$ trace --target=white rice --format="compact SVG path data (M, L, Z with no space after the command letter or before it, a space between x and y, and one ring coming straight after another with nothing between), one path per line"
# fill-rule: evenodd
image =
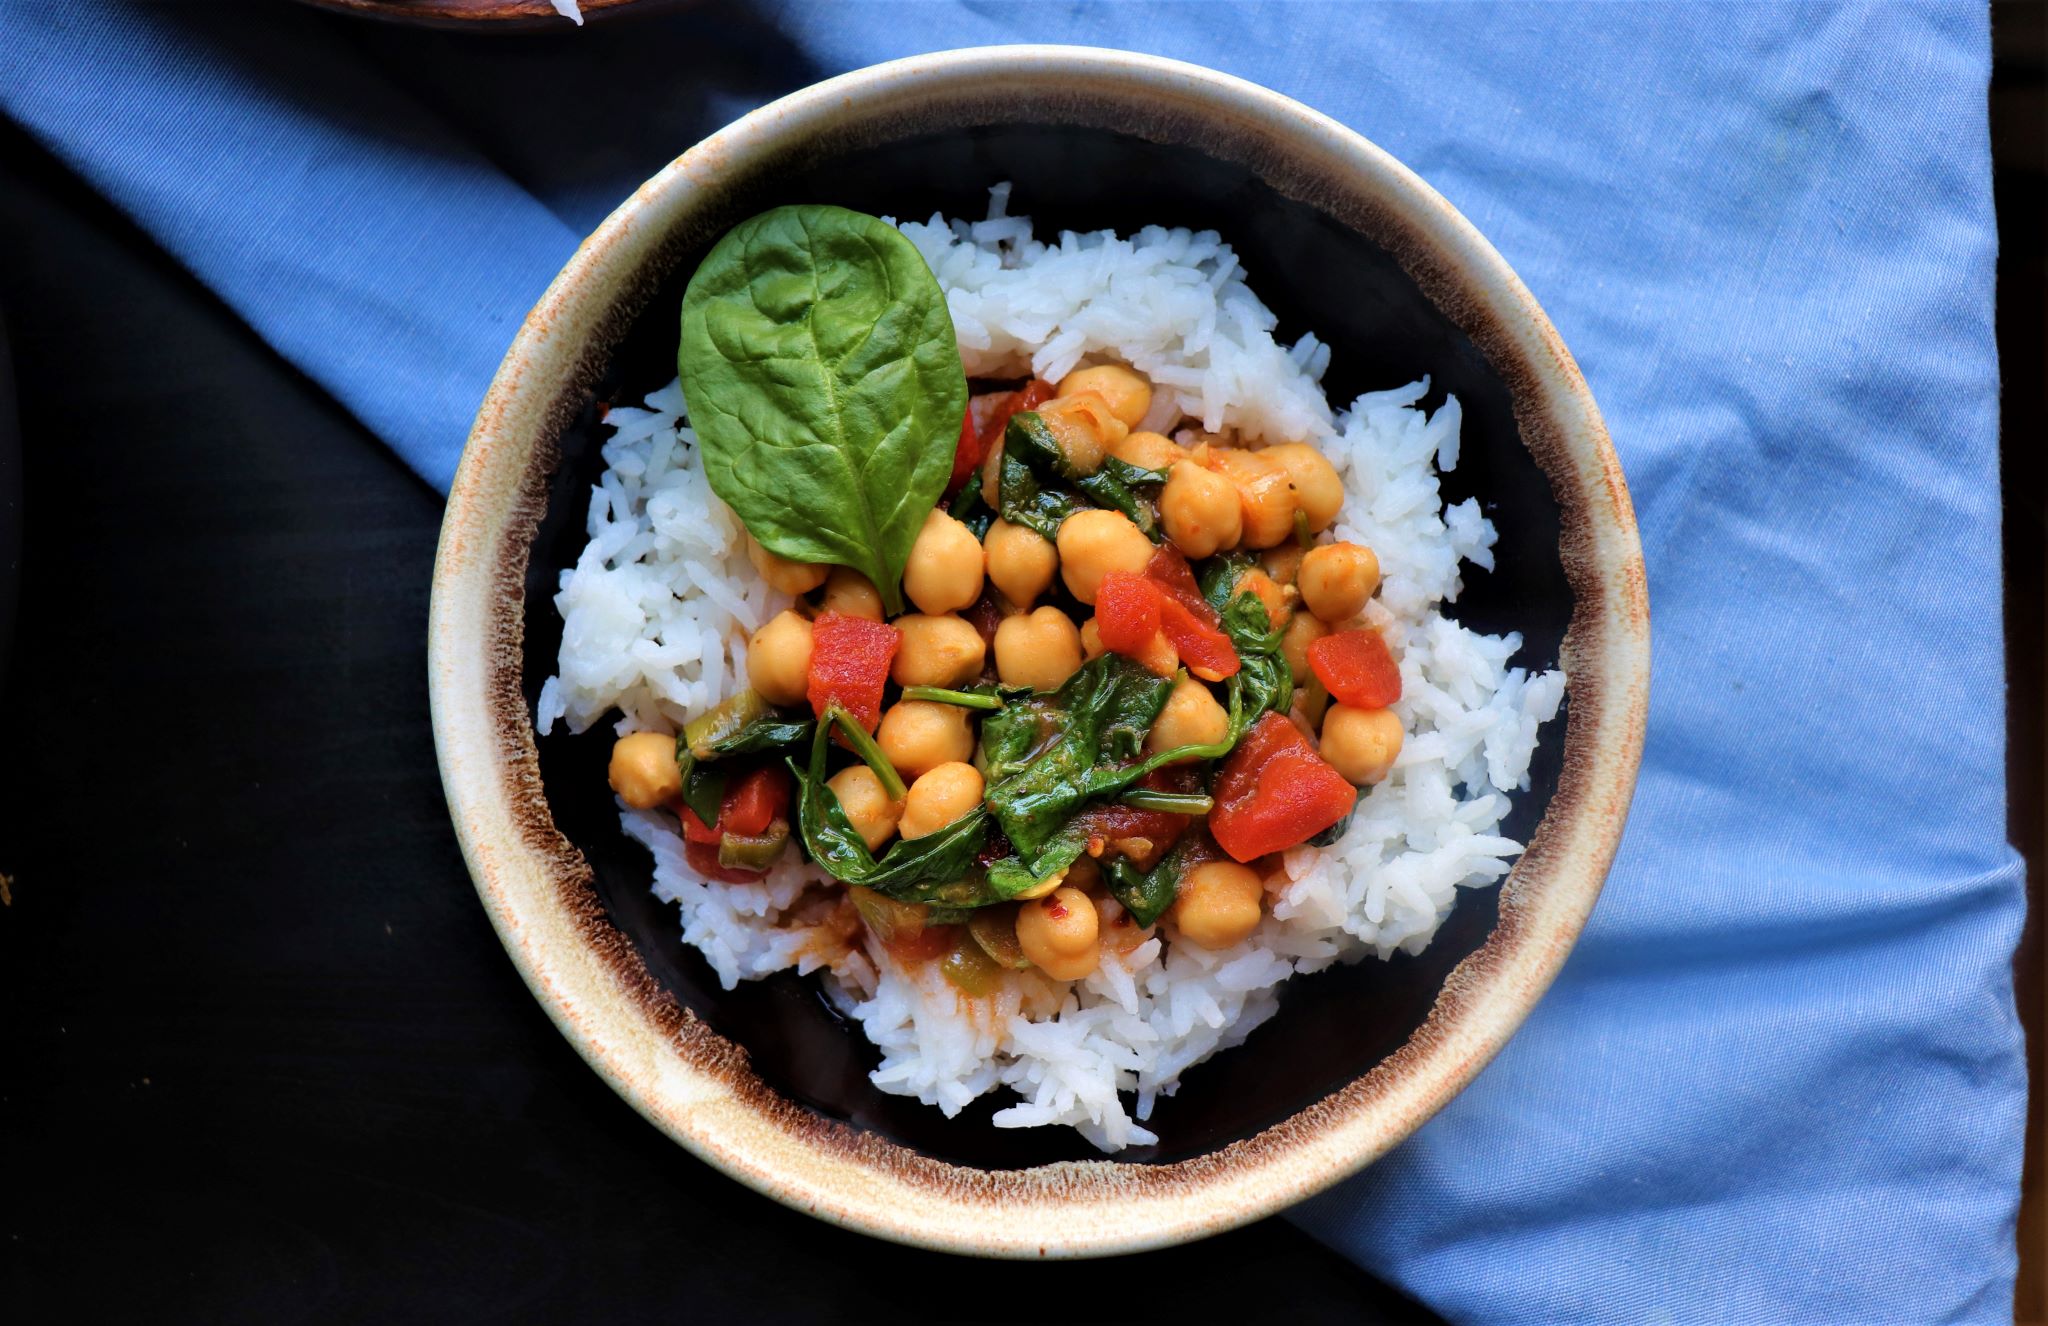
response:
M1156 1140L1142 1124L1187 1068L1243 1040L1278 1008L1278 987L1293 973L1425 947L1463 888L1498 881L1523 846L1497 833L1514 792L1525 789L1539 726L1557 713L1566 679L1508 666L1521 638L1472 633L1438 611L1459 596L1464 561L1491 570L1495 531L1472 500L1444 509L1437 475L1457 465L1460 413L1455 398L1425 416L1426 381L1361 397L1334 417L1318 385L1330 353L1310 336L1284 347L1231 250L1215 233L1148 228L1133 236L1063 233L1051 245L1033 239L1029 219L1007 216L1004 184L984 221L903 223L945 288L969 375L1060 377L1086 358L1128 361L1156 383L1153 428L1185 413L1211 432L1234 428L1250 441L1311 440L1337 465L1348 491L1335 532L1377 552L1385 581L1369 612L1401 661L1405 744L1389 778L1366 793L1336 844L1286 853L1287 883L1260 929L1237 947L1217 952L1152 939L1070 987L1023 973L991 1000L963 1001L931 964L901 968L875 943L851 944L829 926L825 877L792 853L759 884L704 883L688 868L672 818L624 810L623 828L652 852L656 894L679 905L685 941L700 949L725 986L788 968L820 971L834 1000L883 1052L875 1084L955 1114L979 1095L1006 1086L1019 1098L994 1116L999 1127L1071 1125L1105 1152ZM789 601L760 583L745 558L741 524L711 493L698 464L679 389L672 383L637 409L614 409L584 551L554 600L565 621L559 673L542 687L537 721L582 731L617 708L617 730L672 729L743 683L747 634Z

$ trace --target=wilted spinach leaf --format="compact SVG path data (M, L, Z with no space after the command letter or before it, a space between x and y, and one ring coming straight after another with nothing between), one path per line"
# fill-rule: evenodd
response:
M1335 844L1347 831L1356 813L1355 809L1336 822L1307 840L1308 846L1325 847Z
M1077 495L1059 487L1042 484L1039 477L1022 459L1011 453L1006 445L999 472L999 498L1002 518L1012 524L1028 528L1049 540L1056 540L1060 525L1070 516L1088 507Z
M1002 517L1013 524L1023 525L1049 539L1056 538L1060 524L1069 516L1092 505L1121 512L1156 542L1161 538L1152 504L1135 492L1135 485L1164 482L1164 475L1108 456L1093 474L1082 475L1071 464L1039 414L1027 411L1012 416L1006 427L999 488Z
M986 797L986 806L1018 851L1043 879L1041 854L1060 827L1090 798L1119 790L1140 775L1143 766L1135 764L1147 731L1163 706L1172 684L1115 654L1103 654L1073 674L1046 706L1056 733L1030 760L995 784ZM999 729L998 739L1012 747L1016 736Z
M981 485L977 477L964 484L949 506L948 513L961 522L973 533L977 540L984 539L997 514L982 499Z
M726 782L725 774L713 766L707 766L686 753L681 763L684 779L682 798L685 804L708 827L716 826L719 818Z
M1244 722L1247 726L1267 711L1286 714L1293 700L1293 682L1290 668L1281 650L1282 632L1272 628L1263 603L1256 595L1246 591L1231 599L1221 610L1222 625L1241 661L1241 671L1232 678L1233 686L1243 691Z
M1185 835L1166 856L1149 872L1140 871L1126 859L1119 858L1111 862L1105 872L1107 890L1141 926L1150 926L1173 904L1180 878L1194 861L1207 850L1202 831Z
M1220 613L1237 594L1236 587L1238 579L1255 564L1253 556L1245 551L1233 551L1210 558L1203 565L1198 580L1198 586L1205 600Z
M975 863L986 838L988 814L979 808L936 833L912 840L899 840L877 861L850 823L835 793L824 781L831 726L821 723L815 730L808 766L800 769L792 758L789 764L798 781L798 826L811 859L835 878L847 883L862 885L897 900L974 907L1003 899L989 891Z
M951 704L983 712L992 712L1002 709L1006 703L1028 697L1032 692L1031 687L1003 685L996 683L982 683L956 687L943 687L915 685L902 687L901 698Z
M1114 653L1102 655L1079 670L1053 695L1006 707L983 723L982 750L991 786L985 806L1018 851L1018 859L997 861L988 872L998 888L1014 896L1069 865L1085 847L1086 835L1074 818L1091 799L1120 794L1147 774L1182 760L1216 760L1228 755L1251 722L1270 710L1284 713L1292 699L1292 679L1261 600L1246 593L1229 602L1221 617L1244 666L1228 682L1230 722L1225 736L1216 742L1181 746L1140 759L1144 739L1173 684ZM1171 883L1140 887L1136 870L1126 868L1126 887L1147 898L1163 889L1171 902Z
M1267 711L1285 714L1292 702L1293 686L1290 670L1280 650L1281 633L1270 628L1262 600L1247 592L1230 601L1222 614L1222 624L1241 660L1240 670L1227 683L1229 723L1225 736L1216 742L1185 745L1156 754L1127 772L1123 787L1162 767L1187 760L1216 760L1228 755L1247 728Z
M990 786L1005 779L1024 767L1032 752L1045 740L1057 715L1057 697L1043 697L1008 704L983 720L980 733L980 746L984 775Z
M707 750L707 757L713 759L729 756L756 753L802 743L811 737L815 727L815 720L777 712L753 720L732 735L711 743Z
M900 577L917 532L944 492L966 404L966 382L943 292L923 258L901 233L873 216L824 205L781 206L737 225L720 240L696 271L684 296L678 360L684 394L711 486L762 544L785 558L849 566L869 576L892 615L903 610Z

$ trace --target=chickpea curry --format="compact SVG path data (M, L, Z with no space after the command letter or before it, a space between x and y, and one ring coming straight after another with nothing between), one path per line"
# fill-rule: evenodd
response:
M743 268L771 249L788 265L894 261L895 230L838 208L783 208L741 225L712 251L685 297L680 371L713 486L749 527L749 557L765 582L796 599L747 641L747 688L688 722L680 736L636 731L613 747L610 785L628 806L677 814L691 865L708 880L755 880L796 852L845 887L845 907L900 961L932 961L966 995L985 994L1011 970L1076 981L1165 926L1168 941L1228 949L1260 926L1282 851L1341 833L1362 787L1385 779L1402 746L1400 669L1365 613L1381 577L1372 549L1330 537L1344 496L1337 470L1307 443L1252 447L1163 418L1147 378L1124 364L1095 363L1050 382L967 383L930 273L835 271L837 291L887 288L888 305L840 310L873 329L854 358L889 326L920 393L888 413L854 408L849 388L803 398L736 347L760 344L758 281ZM825 334L783 355L821 355L817 371L871 389L876 372L832 360ZM757 445L772 405L809 441L783 455ZM855 493L815 491L842 450L866 487ZM865 246L830 245L836 227Z

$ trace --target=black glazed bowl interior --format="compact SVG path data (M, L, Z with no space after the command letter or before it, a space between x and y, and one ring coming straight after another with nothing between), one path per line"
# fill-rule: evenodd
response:
M1494 572L1465 567L1465 591L1445 612L1484 633L1521 632L1517 667L1556 667L1575 603L1560 554L1560 513L1549 481L1520 434L1509 384L1388 250L1306 202L1283 195L1247 166L1102 127L1030 124L935 131L790 162L735 193L717 226L705 225L630 324L586 405L565 430L526 579L523 685L528 714L554 665L562 628L551 597L582 547L590 491L602 468L597 402L628 405L673 380L682 287L724 226L781 203L830 203L895 219L985 216L992 184L1012 182L1010 213L1031 216L1042 240L1063 229L1132 231L1150 224L1216 230L1237 252L1252 288L1277 315L1283 343L1312 331L1332 348L1324 389L1337 409L1361 394L1429 378L1428 410L1454 395L1464 409L1460 464L1442 483L1448 503L1475 496L1500 531ZM653 897L648 853L623 835L605 774L611 739L608 722L575 737L559 730L538 740L540 771L557 827L589 860L602 906L662 988L746 1052L766 1085L821 1115L878 1133L935 1159L982 1169L1010 1169L1099 1155L1070 1128L995 1129L989 1117L1014 1098L999 1090L949 1121L934 1107L879 1091L867 1079L880 1053L827 1006L813 979L783 974L724 991L703 959L682 941L676 908ZM1427 1017L1454 966L1485 944L1499 917L1498 887L1461 890L1454 909L1422 955L1359 961L1285 983L1279 1013L1244 1043L1191 1070L1146 1123L1160 1142L1119 1152L1117 1160L1160 1163L1198 1156L1277 1124L1365 1073L1405 1043ZM1563 714L1550 725L1502 833L1526 843L1549 806L1563 770Z

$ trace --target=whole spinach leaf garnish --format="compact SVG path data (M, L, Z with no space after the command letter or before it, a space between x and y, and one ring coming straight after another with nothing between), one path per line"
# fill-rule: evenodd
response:
M792 757L788 762L798 781L798 827L811 859L839 881L866 886L899 901L943 903L950 906L973 907L1003 900L989 889L975 862L986 840L988 815L979 808L938 832L912 840L898 840L878 861L852 826L824 774L832 725L819 723L814 733L808 765L800 768Z
M966 383L944 294L923 258L901 233L874 217L829 205L779 206L741 223L721 238L691 278L683 302L678 360L684 394L710 484L764 546L788 559L849 566L869 576L891 616L903 611L900 576L918 531L943 493L966 406Z
M1122 512L1156 543L1162 537L1152 503L1135 492L1137 486L1164 483L1164 473L1137 467L1109 456L1094 473L1083 475L1071 464L1039 414L1028 411L1011 416L1006 428L998 488L1002 517L1011 523L1023 525L1049 539L1056 539L1061 522L1092 505Z

